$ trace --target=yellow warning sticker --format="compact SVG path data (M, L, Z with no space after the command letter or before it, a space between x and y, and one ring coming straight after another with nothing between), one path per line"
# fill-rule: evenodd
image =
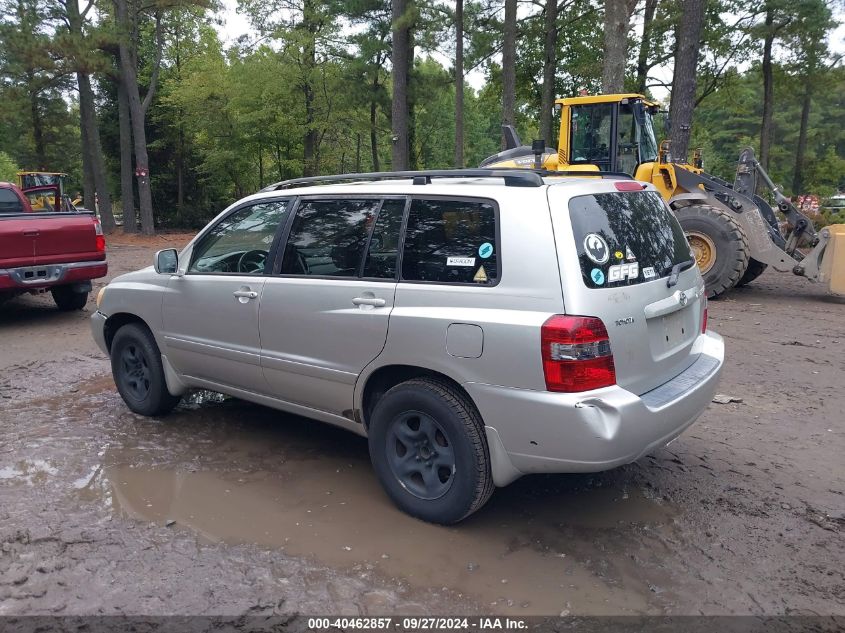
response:
M482 265L478 270L475 275L473 279L476 282L487 282L488 280L484 266Z

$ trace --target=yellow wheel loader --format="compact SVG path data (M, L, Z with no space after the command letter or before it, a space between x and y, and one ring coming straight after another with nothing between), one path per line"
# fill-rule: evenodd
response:
M566 173L616 172L655 185L676 214L685 232L704 279L709 297L721 295L733 287L749 283L770 266L779 271L789 271L826 284L831 293L845 296L845 225L830 226L817 233L810 219L801 213L776 187L749 148L741 152L733 184L703 172L700 149L695 151L692 164L673 162L668 141L656 142L653 119L659 113L659 105L638 94L613 94L558 99L555 104L561 116L558 150L545 146L545 141L535 141L532 146L522 145L513 126L504 126L506 149L482 162L481 167L531 168ZM772 207L756 194L758 181L771 191L787 227L786 235L781 231L779 219ZM810 249L806 256L799 247Z

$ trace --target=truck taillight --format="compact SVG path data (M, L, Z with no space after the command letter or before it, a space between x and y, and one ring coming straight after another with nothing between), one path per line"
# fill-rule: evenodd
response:
M94 224L96 240L96 251L105 253L106 248L105 239L101 224L98 218L94 217Z
M580 392L613 385L616 383L615 368L608 333L602 321L595 317L556 315L549 318L541 327L541 350L546 386L549 391L560 392Z

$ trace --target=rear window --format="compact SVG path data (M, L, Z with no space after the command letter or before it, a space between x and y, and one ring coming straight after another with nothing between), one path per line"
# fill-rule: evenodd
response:
M23 212L23 207L15 192L10 189L4 188L0 188L0 214L15 214Z
M570 215L583 281L588 288L617 287L635 285L669 275L673 266L692 259L689 245L677 220L656 192L644 191L640 192L611 193L574 197L569 204Z

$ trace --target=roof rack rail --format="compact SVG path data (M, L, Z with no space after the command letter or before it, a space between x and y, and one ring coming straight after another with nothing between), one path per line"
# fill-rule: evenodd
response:
M421 185L430 184L433 178L491 178L504 179L506 186L523 187L539 187L543 185L543 176L558 173L516 168L500 168L498 169L458 169L357 173L296 178L276 183L263 188L260 192L266 192L287 189L295 187L353 181L373 181L403 179L411 179L414 185Z
M533 170L538 173L542 173L543 176L551 177L558 176L566 176L571 177L575 176L590 177L600 177L603 179L618 179L635 180L631 175L623 172L601 171L560 170L562 171L550 170Z

